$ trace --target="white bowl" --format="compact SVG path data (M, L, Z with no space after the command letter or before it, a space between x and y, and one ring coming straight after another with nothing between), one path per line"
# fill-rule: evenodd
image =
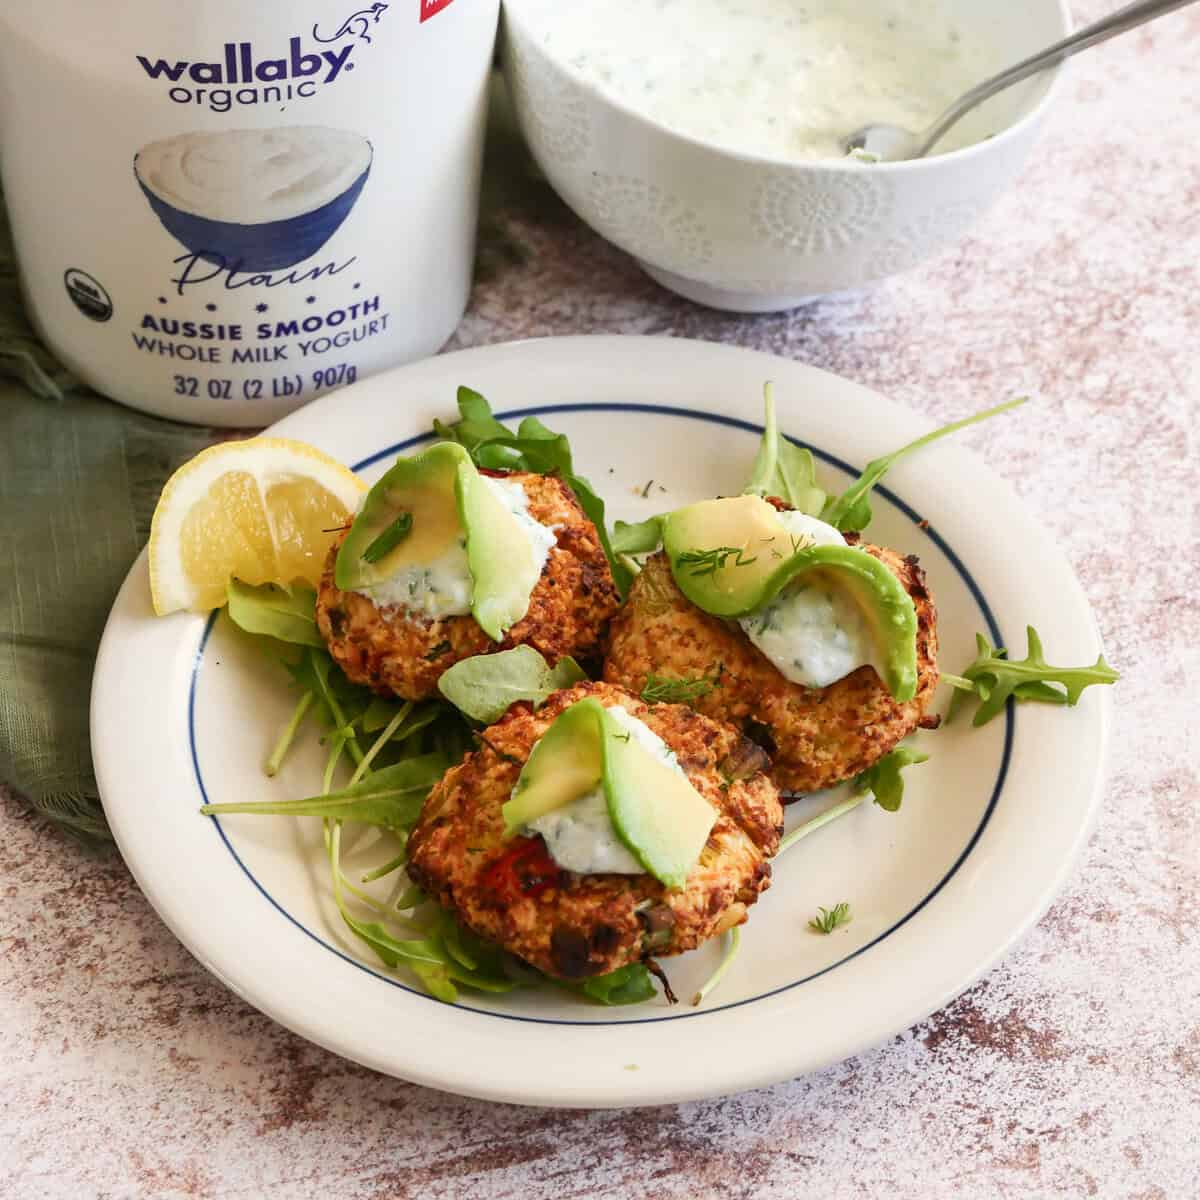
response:
M502 25L502 59L517 118L534 158L563 200L599 234L636 257L652 278L681 295L716 308L756 313L790 308L816 295L858 287L911 267L960 236L1019 173L1056 92L1061 67L1004 92L963 120L975 142L959 150L913 162L870 165L852 161L792 162L733 151L670 130L598 89L546 49L542 34L547 10L563 0L505 0ZM1064 0L954 0L953 8L963 31L995 48L997 67L1016 61L1066 35L1071 24Z

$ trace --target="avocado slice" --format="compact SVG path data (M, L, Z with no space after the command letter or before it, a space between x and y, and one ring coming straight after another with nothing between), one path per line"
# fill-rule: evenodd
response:
M881 561L859 548L836 545L805 545L792 537L770 504L753 495L697 503L670 514L664 521L663 542L677 586L694 605L718 617L731 618L743 617L769 603L791 580L816 572L827 583L848 593L868 620L876 650L876 669L897 702L912 700L917 687L916 616L914 603L899 580Z
M431 562L464 538L472 583L472 613L481 628L496 642L524 616L541 572L531 544L517 519L485 483L466 450L456 443L440 443L417 455L401 459L372 487L339 550L335 566L335 584L344 591L369 588L409 566Z
M501 641L507 631L524 617L529 607L530 596L540 577L541 570L529 538L514 515L486 484L469 457L459 469L457 496L461 520L466 530L468 563L473 582L472 613L478 624L493 641Z
M744 496L699 502L668 514L662 523L662 541L678 586L693 603L716 616L730 617L743 615L771 599L765 592L779 566L792 557L801 544L778 519L775 508L759 496Z
M601 783L614 829L647 872L671 889L681 887L704 847L717 815L684 775L661 762L614 719L596 699L587 697L564 711L541 738L523 768L512 798L502 808L507 836L547 812L567 805Z
M609 716L605 760L604 788L610 817L616 832L646 870L668 888L682 888L692 867L698 860L718 815L715 810L695 789L684 774L672 769L635 740Z
M456 499L457 474L464 460L470 461L466 451L457 445L439 444L420 454L401 459L369 490L340 548L335 565L334 582L343 591L376 585L407 565L429 562L445 553L464 532ZM391 525L405 513L412 517L411 530L390 552L372 563L363 555Z
M572 705L560 714L536 743L522 770L511 799L502 806L506 837L514 834L518 829L548 812L565 806L595 788L603 776L603 733L606 718L603 706L595 699L584 699Z

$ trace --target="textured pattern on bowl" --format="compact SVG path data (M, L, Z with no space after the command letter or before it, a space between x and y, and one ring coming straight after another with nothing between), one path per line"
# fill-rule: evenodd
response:
M1015 177L1031 148L1053 90L1044 80L1014 91L990 119L1001 133L962 151L909 164L788 163L735 153L674 133L611 100L549 55L536 36L536 24L517 2L506 7L503 26L503 62L518 121L539 166L568 205L599 234L639 259L653 277L679 293L713 306L748 311L767 311L791 306L812 295L856 287L909 268L959 237ZM1032 30L1029 49L1066 31L1069 22L1057 0L1036 0L1025 6L1039 11L1042 26Z

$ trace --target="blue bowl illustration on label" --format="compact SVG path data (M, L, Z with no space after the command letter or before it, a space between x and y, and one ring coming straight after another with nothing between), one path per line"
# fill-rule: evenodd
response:
M145 145L134 157L134 174L151 207L167 231L191 253L224 269L258 273L283 270L316 254L342 224L354 206L369 176L373 155L371 143L357 133L315 126L299 126L270 129L187 133Z

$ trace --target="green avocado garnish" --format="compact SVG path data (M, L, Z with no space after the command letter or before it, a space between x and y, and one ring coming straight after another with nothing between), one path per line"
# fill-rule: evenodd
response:
M877 666L884 683L898 703L913 699L917 687L916 614L913 601L899 580L882 562L862 549L839 545L813 545L790 533L767 502L753 495L701 502L673 512L663 521L663 543L676 584L692 604L713 615L731 619L745 616L767 605L787 584L801 576L815 576L849 594L869 622L876 650Z
M698 861L717 814L685 777L648 751L593 698L585 698L564 711L539 740L523 768L512 798L502 808L507 835L545 814L570 803L602 784L611 821L619 837L648 872L669 888L682 887L692 866Z
M536 743L521 772L511 798L502 807L506 836L512 836L523 826L547 813L570 803L594 789L603 777L603 730L607 730L607 719L602 705L596 700L583 700L564 710Z
M341 590L360 590L382 582L411 564L426 564L441 556L459 540L465 539L468 567L472 580L472 614L485 633L496 642L524 616L540 571L531 546L517 519L484 482L466 450L456 443L440 443L417 455L401 459L372 487L339 550L335 567L335 583Z
M617 834L648 872L670 889L682 887L705 846L717 815L711 805L698 793L685 776L654 756L609 717L609 735L605 743L605 790L609 814Z

